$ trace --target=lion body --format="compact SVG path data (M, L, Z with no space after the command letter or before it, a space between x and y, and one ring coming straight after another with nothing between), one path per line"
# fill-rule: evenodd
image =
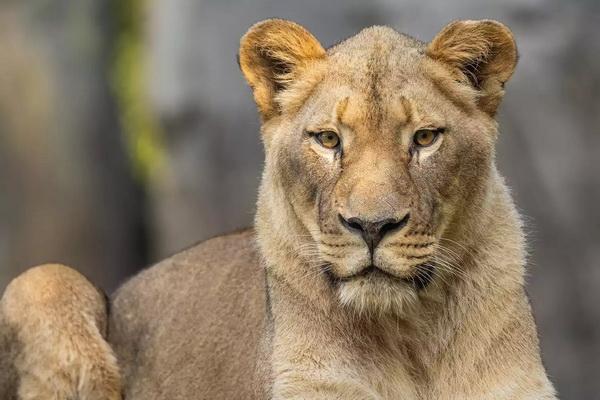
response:
M115 398L121 386L126 399L233 399L408 400L555 399L555 394L542 365L535 325L524 289L525 242L520 219L506 185L494 166L495 112L517 60L515 43L507 27L492 21L451 23L428 45L384 27L372 27L326 51L305 29L289 21L270 20L253 26L241 41L240 66L253 91L262 119L266 158L254 229L212 239L147 269L123 285L111 299L109 314L96 289L71 269L44 265L11 283L2 301L2 343L12 343L10 368L0 372L0 379L36 375L67 377L65 388L75 381L96 383L79 388L80 399ZM12 384L22 400L57 398L31 395L41 383L39 379ZM416 146L414 134L424 130L435 136L430 145ZM57 363L70 344L78 342L72 364ZM66 286L73 290L55 290L49 300L39 301L36 292ZM316 138L324 130L334 141L330 147ZM40 341L41 330L58 339L57 343ZM29 299L34 312L19 309L23 298ZM36 365L21 360L35 360L34 351L45 357ZM375 239L372 227L389 227ZM366 226L364 221L384 221Z
M259 395L264 388L258 385L262 377L256 369L266 324L265 276L259 265L253 231L249 230L210 240L176 255L137 275L117 291L112 300L109 340L123 366L123 375L126 381L125 394L127 399L240 399L267 398Z

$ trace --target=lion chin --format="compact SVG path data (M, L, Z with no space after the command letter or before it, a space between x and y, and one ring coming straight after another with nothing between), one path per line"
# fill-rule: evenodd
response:
M379 316L389 314L401 315L407 313L418 302L419 294L429 286L433 279L435 266L431 263L425 263L416 267L413 274L403 277L398 277L373 265L368 266L358 273L347 277L339 277L330 273L329 278L337 293L338 298L342 306L360 315L370 315Z

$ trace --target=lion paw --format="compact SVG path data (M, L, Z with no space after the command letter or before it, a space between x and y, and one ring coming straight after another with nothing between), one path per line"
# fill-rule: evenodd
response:
M115 356L105 339L107 313L105 298L87 279L73 269L59 265L45 265L31 269L14 280L7 288L0 304L0 312L7 323L16 333L18 347L15 366L19 376L18 395L20 400L62 400L66 399L109 400L121 400L121 379Z

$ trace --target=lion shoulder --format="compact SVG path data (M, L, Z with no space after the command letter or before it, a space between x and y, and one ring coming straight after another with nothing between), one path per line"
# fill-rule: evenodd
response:
M240 396L252 386L252 377L246 372L254 370L262 336L266 305L265 279L255 247L253 230L247 230L214 238L175 255L142 272L123 285L113 296L109 339L123 366L127 386L126 393L132 396L145 396L149 398L158 394L208 396L213 394L218 398L227 395ZM164 382L167 375L169 384L162 388L148 382Z

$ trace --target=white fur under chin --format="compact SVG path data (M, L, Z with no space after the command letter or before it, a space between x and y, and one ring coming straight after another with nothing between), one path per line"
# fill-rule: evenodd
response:
M376 279L364 278L359 278L349 281L341 282L337 288L338 296L340 303L345 307L360 315L370 315L379 316L392 314L395 315L401 315L407 313L410 308L418 302L418 295L416 290L407 284L403 284L399 282L393 282L383 278Z

